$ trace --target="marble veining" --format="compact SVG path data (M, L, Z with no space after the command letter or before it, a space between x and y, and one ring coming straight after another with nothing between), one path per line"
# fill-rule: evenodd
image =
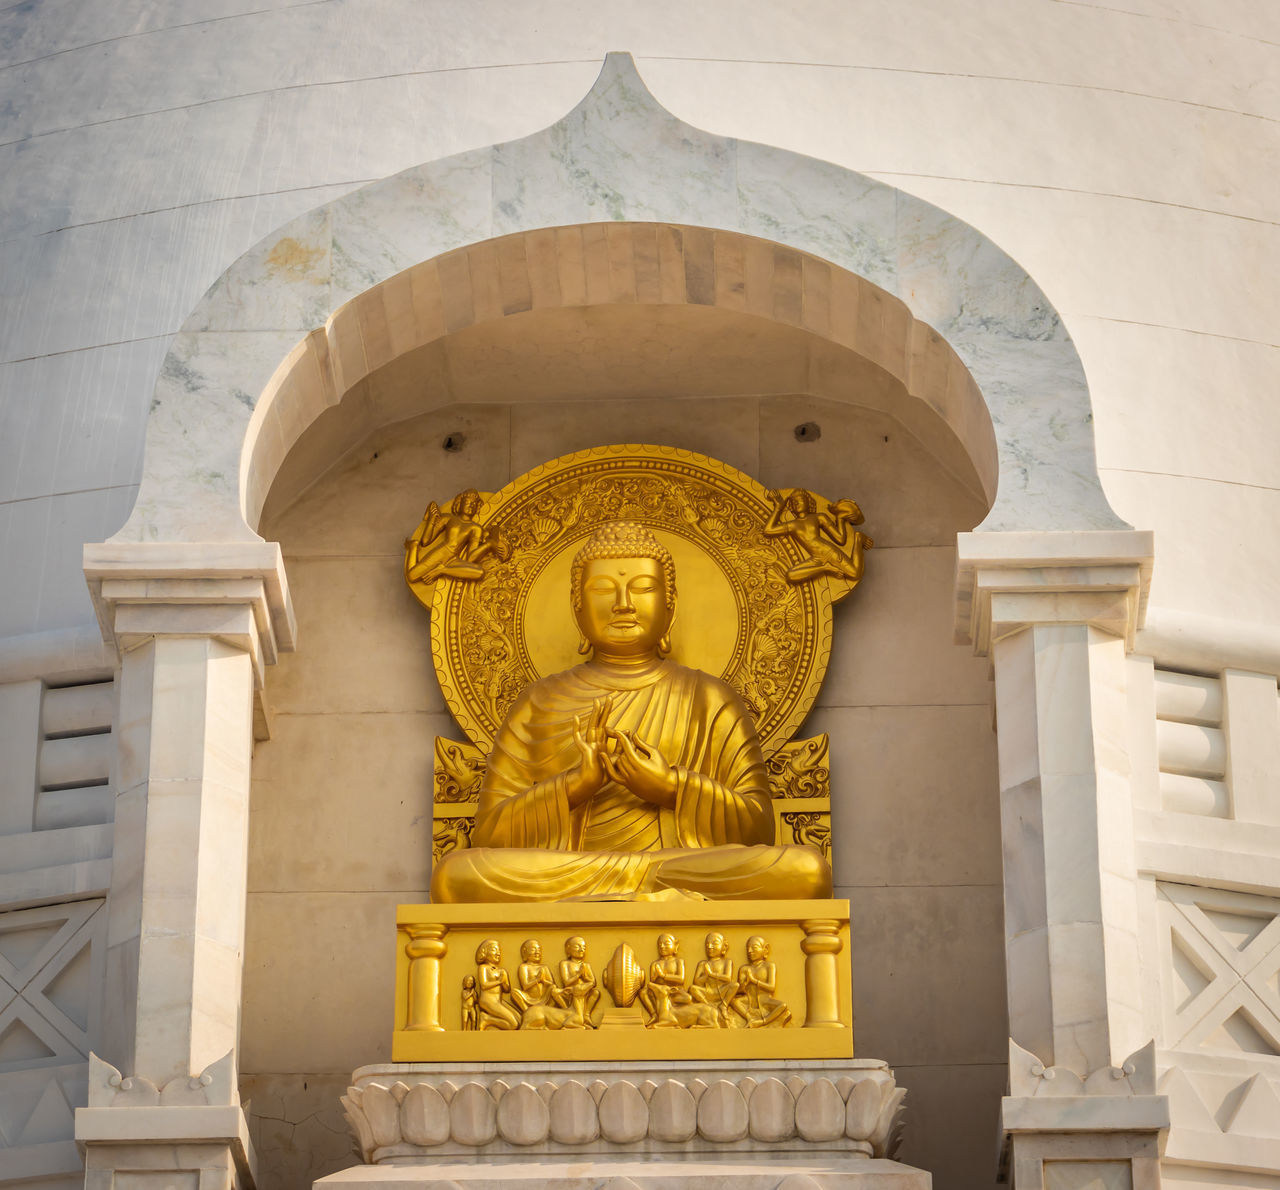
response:
M331 310L410 266L495 234L491 203L493 180L493 151L485 148L411 169L375 185L361 188L333 204L332 272L330 296Z
M185 331L236 331L291 330L304 333L325 321L331 307L329 288L332 233L332 207L321 207L302 214L270 234L252 250L239 258L209 289L184 327Z
M738 228L745 233L783 242L833 262L893 293L899 293L896 235L896 192L884 184L823 161L793 154L785 169L779 170L776 149L750 142L737 143Z
M611 55L591 92L565 118L547 130L494 148L494 234L581 222L610 221L671 221L732 228L735 224L735 141L692 128L661 108L647 90L628 55Z

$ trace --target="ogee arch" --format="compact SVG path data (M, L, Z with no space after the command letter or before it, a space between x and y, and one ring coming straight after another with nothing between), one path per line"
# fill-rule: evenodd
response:
M979 232L927 203L854 172L784 150L707 134L672 117L646 90L628 54L611 54L591 92L562 121L531 137L429 163L352 192L295 220L245 253L210 289L176 338L155 387L139 500L115 543L258 541L253 527L275 470L306 427L386 361L424 340L551 302L597 304L634 300L652 262L635 252L637 224L653 227L658 270L656 300L709 305L743 303L747 311L831 337L883 365L938 411L965 445L994 504L980 531L1109 529L1124 526L1105 500L1096 472L1088 391L1079 359L1057 313L1026 272ZM581 234L583 292L535 290L576 247L550 228ZM681 258L664 269L658 237L665 227L682 231Z

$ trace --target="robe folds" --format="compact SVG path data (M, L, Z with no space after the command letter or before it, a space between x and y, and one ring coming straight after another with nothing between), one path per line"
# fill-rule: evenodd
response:
M590 662L536 682L518 697L496 739L488 761L470 847L444 857L432 878L433 901L549 901L581 898L628 899L672 888L712 899L816 897L830 895L830 871L814 848L774 845L775 825L760 740L744 703L731 687L710 675L662 660L635 671ZM607 725L659 748L678 774L675 806L660 809L611 781L582 805L569 808L564 777L581 759L572 733L576 719L585 722L597 700L614 697Z

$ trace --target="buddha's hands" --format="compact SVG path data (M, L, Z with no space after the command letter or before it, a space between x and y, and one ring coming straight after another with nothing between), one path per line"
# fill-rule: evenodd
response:
M609 695L595 701L590 712L575 719L573 730L574 741L579 751L579 764L566 773L566 793L570 807L575 808L595 795L611 776L606 766L610 735L607 724L614 697Z
M620 732L611 730L607 733L617 746L615 750L604 754L604 762L608 776L642 800L661 807L674 807L677 793L677 772L655 747L642 741L632 732Z

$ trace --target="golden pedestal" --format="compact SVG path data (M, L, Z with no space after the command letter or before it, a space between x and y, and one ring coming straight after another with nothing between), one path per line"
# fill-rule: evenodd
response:
M392 1053L394 1062L759 1060L852 1058L853 1052L851 976L847 959L849 903L842 900L742 901L579 902L556 904L405 905L398 908L396 1019ZM721 935L733 981L698 979L709 933ZM541 958L522 973L521 950L532 939L540 944ZM580 992L575 1002L570 972L592 979L598 994ZM660 937L667 935L666 954L666 979L655 979ZM521 974L529 976L537 1000L512 994L522 990ZM543 993L535 980L539 963L550 981ZM566 970L566 944L573 942L576 965Z

